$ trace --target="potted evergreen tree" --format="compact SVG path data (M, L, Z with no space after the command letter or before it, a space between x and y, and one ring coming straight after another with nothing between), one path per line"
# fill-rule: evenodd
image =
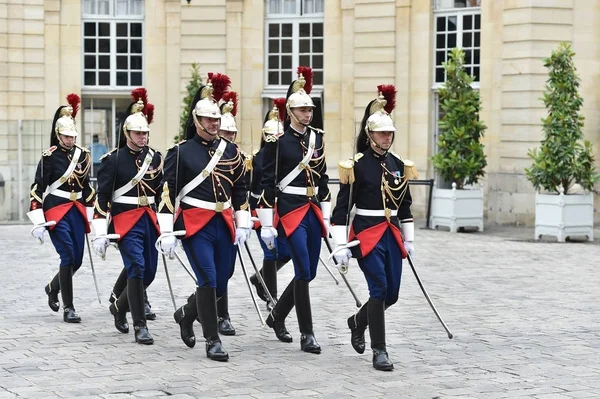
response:
M437 141L437 152L432 158L432 162L439 179L451 183L452 188L434 187L431 220L431 227L448 226L451 232L456 232L460 227L474 226L483 232L483 188L475 186L484 175L487 163L483 145L480 141L487 126L479 119L481 104L479 91L472 89L473 77L464 69L464 51L458 47L450 51L448 61L443 64L447 78L444 86L439 89L440 106L443 114L439 121L439 133Z
M542 128L544 136L539 149L530 150L528 155L533 161L533 165L525 170L527 179L531 182L536 190L535 238L539 239L543 235L557 236L559 242L564 242L568 236L587 236L589 240L593 240L593 189L599 175L595 172L595 162L591 143L584 139L582 130L584 118L580 113L583 101L579 93L580 82L573 60L574 53L568 43L562 43L552 52L550 57L543 60L549 74L542 99L549 115L542 119Z

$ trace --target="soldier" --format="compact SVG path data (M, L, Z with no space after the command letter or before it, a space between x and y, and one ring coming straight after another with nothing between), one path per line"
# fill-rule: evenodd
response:
M103 157L98 172L98 198L96 203L93 224L96 234L93 246L95 251L104 259L109 240L106 236L108 232L120 235L117 241L127 275L126 285L116 300L108 307L114 318L115 327L122 333L129 333L129 328L126 313L130 309L135 332L135 341L140 344L152 345L154 341L147 328L145 310L144 291L154 280L157 267L157 252L154 246L158 237L159 229L156 214L156 203L160 196L162 176L163 158L159 152L148 146L149 134L149 126L153 118L153 105L148 103L145 88L140 88L132 91L133 102L128 109L129 116L124 120L119 130L119 146Z
M413 162L403 159L390 150L396 129L390 116L395 104L395 87L380 85L378 98L370 102L366 108L356 146L358 152L351 161L340 161L340 189L332 218L331 232L337 246L333 253L338 263L347 266L351 257L357 258L368 285L370 299L356 314L348 318L347 322L351 332L351 343L355 350L362 354L365 349L364 333L368 324L373 352L373 367L378 370L393 370L393 365L389 359L386 348L384 311L398 300L402 269L402 259L406 257L406 251L413 252L414 226L410 208L412 202L408 180L417 177ZM348 235L349 214L353 206L357 206L355 215ZM349 249L345 246L348 240L360 240L360 245Z
M246 173L244 176L247 185L252 169L252 157L241 150L235 142L238 132L237 125L235 119L237 112L237 92L229 91L222 95L223 102L220 107L222 116L220 125L219 136L235 145L243 156L246 164ZM235 335L236 331L231 322L228 310L228 293L226 292L218 299L217 304L218 320L219 332L224 335ZM229 279L233 276L239 246L234 244L232 255ZM249 228L247 231L248 235L244 241L248 239L251 231ZM214 75L212 81L214 85L215 77Z
M265 116L265 120L262 133L260 150L252 157L252 171L250 201L250 205L253 215L256 215L257 203L262 191L260 187L262 176L262 167L264 151L265 138L273 135L280 137L284 132L282 123L279 121L285 119L285 98L279 98L274 100L274 104L273 109L269 110ZM260 272L272 298L277 299L277 272L291 259L285 238L282 236L277 237L274 250L269 250L260 236L260 223L256 222L255 227L259 242L263 251L263 266ZM267 303L267 309L272 310L275 304L271 303L263 287L259 282L258 278L255 274L250 277L251 283L255 286L258 296Z
M127 285L127 269L123 268L114 285L109 298L109 303L114 303L125 289ZM146 320L156 320L156 314L152 310L151 305L149 302L146 290L144 290L144 308Z
M91 164L91 158L88 150L75 144L78 133L75 124L75 118L81 100L77 94L68 94L67 99L68 105L59 107L54 116L51 133L50 148L44 151L38 165L34 182L31 187L30 208L28 216L34 225L32 234L40 243L44 243L44 234L48 228L51 240L60 258L60 266L59 271L45 288L49 307L56 313L59 309L58 293L61 292L64 312L63 321L70 323L78 323L82 320L75 311L73 304L73 295L72 276L80 268L83 259L85 235L90 232L89 222L93 213L93 205L96 193L89 183L89 172Z
M165 162L165 182L158 216L162 234L158 244L163 252L172 255L177 245L173 230L185 230L182 245L196 276L197 284L196 293L188 298L188 303L176 311L174 317L179 326L183 342L191 348L196 344L192 323L199 316L206 342L206 354L210 360L227 361L229 356L223 347L219 336L217 314L217 297L221 297L227 292L227 285L231 272L231 256L235 244L242 245L249 233L250 225L247 197L248 186L244 177L246 173L245 159L237 147L228 141L218 138L221 114L218 106L212 97L213 85L209 82L200 88L193 102L190 114L193 121L186 130L186 141L177 144L168 151Z
M275 250L276 238L280 235L286 238L293 261L295 276L286 288L266 321L269 327L273 328L278 339L284 342L292 342L292 337L285 327L285 319L295 304L301 339L301 350L311 353L320 353L321 349L314 336L309 291L309 283L315 278L321 247L321 237L328 235L330 207L330 196L324 148L323 131L310 126L315 106L309 94L312 86L312 70L307 67L298 67L298 78L289 86L286 107L290 125L281 137L270 135L266 137L263 158L263 175L261 181L263 192L258 202L257 212L261 225L261 237L269 250Z

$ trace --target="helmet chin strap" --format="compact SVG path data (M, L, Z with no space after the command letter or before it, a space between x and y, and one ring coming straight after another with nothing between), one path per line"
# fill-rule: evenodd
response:
M311 127L309 123L306 124L302 122L298 119L294 113L292 108L288 108L289 113L290 117L291 118L296 122L301 125L308 128L309 127ZM311 120L312 122L312 118L311 116Z
M382 152L383 150L383 154L387 153L389 150L389 148L386 150L381 147L371 136L371 132L367 130L367 134L369 141L370 146L381 150ZM395 135L394 133L394 138L393 138L391 143L390 144L390 148L394 141Z

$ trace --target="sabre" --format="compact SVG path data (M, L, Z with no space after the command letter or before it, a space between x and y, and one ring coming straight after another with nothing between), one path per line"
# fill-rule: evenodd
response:
M166 277L170 294L174 308L175 311L177 311L177 308L172 288L171 281L169 275L167 266L166 257L163 253L162 258Z
M358 308L362 307L362 303L361 302L347 280L345 276L345 274L340 272L340 275L355 300L356 304L357 309ZM330 254L334 252L329 242L328 238L324 238L328 251L329 250ZM334 263L337 265L337 261L333 258Z
M92 258L92 254L90 244L89 237L87 233L85 235L87 246L90 263L93 278L97 295L98 301L101 306L101 302L99 290L96 276L93 262Z
M238 255L242 268L243 273L253 302L261 323L261 327L265 325L265 321L264 320L258 304L254 295L248 275L246 269L241 250L240 250L238 246L237 251Z
M255 270L256 275L258 280L262 286L269 299L271 303L276 304L277 300L273 298L266 284L260 271L257 267L255 262L252 256L248 245L246 241L245 240L244 245L245 247L248 255Z
M322 256L319 256L319 260L321 263L325 268L334 280L337 286L338 284L339 286L339 280L338 280L330 269L328 265L325 263L321 257Z
M92 244L95 240L100 239L117 240L120 238L120 234L108 234L104 235L99 235L95 236L92 240ZM105 255L107 254L103 253L105 254L99 254L102 260L105 260ZM119 249L118 248L115 243L115 248ZM89 246L89 241L88 243L88 248ZM99 253L95 251L97 254Z
M194 281L198 286L197 281L195 277L189 270L181 258L179 254L175 251L174 253L175 257L188 274Z
M430 306L440 322L447 333L449 339L453 339L453 335L447 326L438 312L427 292L421 281L417 272L415 268L410 254L407 254L407 258L410 266L420 287Z

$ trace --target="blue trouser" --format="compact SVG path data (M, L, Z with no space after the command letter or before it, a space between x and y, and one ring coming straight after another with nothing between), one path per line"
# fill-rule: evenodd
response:
M151 219L147 213L145 213L128 232L119 241L119 247L126 270L128 279L142 279L146 287L150 285L155 277L157 269L158 253L155 247L155 243L158 237L158 234Z
M230 278L233 276L235 269L235 265L237 257L238 250L238 246L237 245L233 245L232 252L231 251L230 269L230 273L228 278Z
M52 243L60 256L60 267L73 266L73 272L77 271L81 266L83 258L85 241L85 230L87 221L83 217L81 213L74 204L69 211L60 220L49 233Z
M200 230L192 236L182 240L183 247L197 279L198 287L209 287L216 288L216 296L220 298L227 290L227 285L229 277L231 274L231 262L234 246L232 242L229 228L220 214L217 214Z
M397 243L391 230L388 228L374 248L366 257L358 260L358 263L365 276L369 290L370 298L384 300L386 308L397 302L400 288L402 269L402 256L400 248Z
M321 225L316 215L310 207L306 214L294 232L287 238L287 242L294 266L295 275L294 279L311 281L315 278L321 249L322 229Z
M288 243L287 245L286 238L282 235L278 235L275 242L276 250L272 251L267 248L266 243L262 239L260 235L261 230L257 228L256 232L260 245L263 251L263 256L264 260L274 261L277 260L284 262L288 262L291 257L289 253Z

